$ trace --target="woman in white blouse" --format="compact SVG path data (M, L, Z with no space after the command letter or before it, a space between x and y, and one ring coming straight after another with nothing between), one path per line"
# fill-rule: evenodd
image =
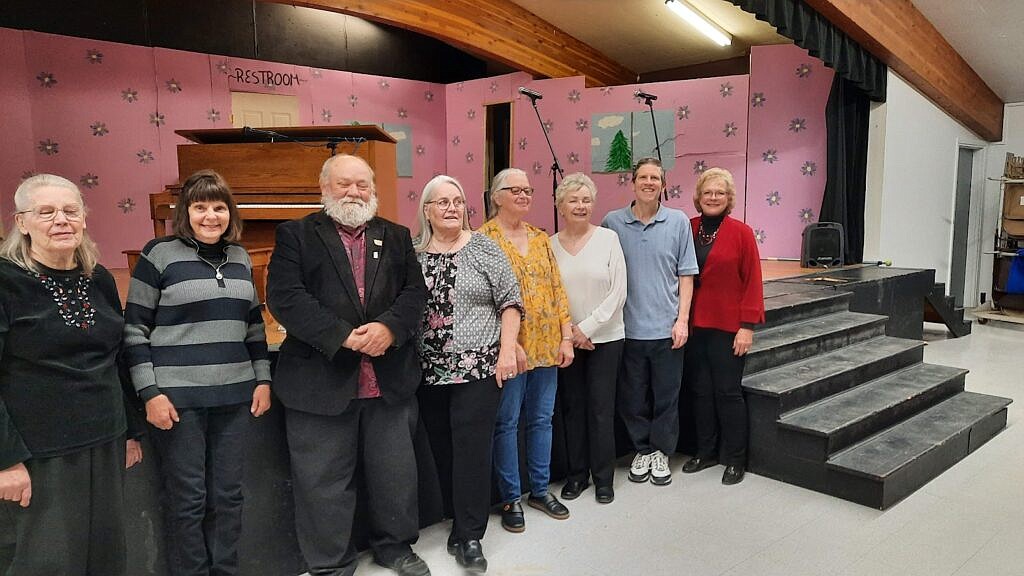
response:
M563 414L567 447L568 479L561 493L562 499L573 500L589 486L589 476L594 479L596 501L609 504L614 498L613 482L615 462L614 417L617 377L624 339L623 308L626 295L626 269L622 250L616 232L590 223L597 190L592 180L581 172L566 176L555 192L556 206L565 227L553 237L552 247L569 301L576 359L569 367L559 370L559 393Z

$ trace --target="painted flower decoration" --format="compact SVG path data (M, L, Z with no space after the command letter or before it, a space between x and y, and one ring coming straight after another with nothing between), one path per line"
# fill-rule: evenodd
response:
M781 201L781 195L779 191L773 190L766 196L766 200L769 206L778 206Z
M165 116L158 111L149 114L149 123L158 126L165 124Z
M323 108L321 112L321 117L324 122L330 122L333 116L333 115L330 109Z
M543 169L543 164L539 161L535 161L532 165L532 169L534 174L537 175L541 174L541 173Z
M416 146L415 151L416 154L421 156L425 154L426 149L424 145L420 144Z
M802 222L807 223L812 222L814 218L814 214L812 208L804 208L799 211L799 217Z
M29 170L28 171L24 171L21 175L21 180L25 180L34 176L38 174L37 173L33 171Z
M667 190L668 197L672 199L679 199L681 196L681 189L680 185L674 185Z
M48 72L41 72L37 75L36 79L40 82L40 86L46 88L52 88L57 82L56 78L52 73Z
M451 142L453 146L458 146L461 142L461 137L458 135L456 135L452 137Z
M424 92L424 99L428 102L433 102L435 97L433 92L429 90L428 90Z
M471 120L475 119L476 114L476 110L472 108L471 108L467 111L466 116L467 114L467 119Z
M121 91L121 98L125 101L129 103L135 103L138 99L138 92L132 88L128 88Z
M788 130L797 133L807 129L807 124L806 119L802 118L795 118L790 121L789 125Z
M102 137L109 133L109 131L105 123L98 121L90 125L90 127L93 136L98 136Z
M693 171L695 175L699 175L706 171L708 168L706 161L702 160L699 160L694 163Z
M691 112L688 105L678 107L676 113L679 120L689 119Z
M94 49L88 49L86 52L86 60L91 64L102 64L104 56L103 53L98 50Z
M358 96L354 94L350 94L351 95L348 97L348 101L351 107L356 107L359 99Z
M734 136L738 131L738 129L734 122L729 122L724 126L723 131L725 137L730 137Z
M624 186L628 184L631 179L630 175L626 173L619 173L617 176L617 184L620 186Z
M133 211L135 207L135 201L131 198L125 198L118 201L117 206L125 215Z
M402 119L404 119L408 118L408 113L407 109L403 108L399 108L397 111L397 116Z
M321 79L323 75L321 70L317 69L311 69L311 77L317 79Z
M581 99L581 93L576 89L572 89L568 94L568 99L570 103L574 104L578 103Z
M477 209L473 206L468 206L467 209L467 214L469 218L471 218L475 217L477 213Z
M171 93L174 94L181 92L183 88L180 82L173 78L171 78L165 82L166 89Z
M770 148L762 153L762 161L767 163L772 164L778 160L777 149Z
M378 80L378 87L382 90L387 90L390 88L390 84L388 80L386 78L382 78Z
M492 94L497 92L499 85L497 81L491 81L489 87L489 89Z
M99 177L95 175L90 172L80 177L79 181L82 186L88 189L91 189L99 185Z
M465 156L466 162L471 164L474 160L474 156L473 152L467 152Z
M805 176L812 176L816 173L817 169L816 163L811 161L806 161L801 167L801 174Z
M208 120L214 123L218 122L220 119L220 111L211 108L207 112L207 116Z
M415 201L418 200L418 194L413 190L409 190L407 193L407 200L411 201Z
M763 92L755 92L751 99L751 103L752 107L763 107L766 101L766 97L765 97Z
M575 152L570 152L568 155L568 160L569 164L573 165L579 163L580 159L579 153Z
M734 91L734 88L732 84L727 82L720 85L719 91L722 97L728 97L732 95Z
M153 162L154 158L153 152L145 149L140 149L136 154L139 163L146 164Z
M604 86L606 87L600 87L600 90L603 96L604 94L605 96L610 95L613 90L613 87L609 86Z
M553 121L549 119L546 119L542 124L542 126L545 132L549 133L552 131L553 127Z
M755 238L758 243L762 244L766 241L767 236L766 232L762 229L755 229L754 234Z
M456 84L456 89L458 92L462 92L464 88L464 83L465 82L461 81Z
M810 65L806 63L802 63L801 65L797 67L795 73L798 78L805 78L810 75L812 70Z
M227 75L229 72L229 66L227 60L220 60L216 65L216 69L222 74Z
M526 137L521 137L518 142L518 146L519 150L523 151L527 150L528 142Z
M582 132L586 131L589 127L589 122L586 118L581 118L576 121L576 130Z
M39 141L37 148L38 150L48 156L58 155L59 151L59 143L49 138L43 141Z

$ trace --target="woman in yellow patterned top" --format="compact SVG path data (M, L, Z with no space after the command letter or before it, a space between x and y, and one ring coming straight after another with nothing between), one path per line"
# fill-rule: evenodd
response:
M523 221L530 208L533 193L526 172L510 167L496 175L492 183L490 194L492 218L478 230L495 240L508 257L520 286L524 307L524 315L518 337L518 373L506 374L494 435L494 462L502 504L502 527L511 532L523 532L525 524L520 498L522 494L518 461L518 426L521 410L525 410L527 426L526 449L530 494L528 504L557 519L567 519L570 511L549 492L552 426L551 422L557 387L557 368L569 366L573 359L571 317L557 264L546 232Z

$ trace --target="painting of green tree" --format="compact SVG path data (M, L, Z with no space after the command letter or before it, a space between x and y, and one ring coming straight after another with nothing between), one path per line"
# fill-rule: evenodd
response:
M607 160L604 169L605 172L624 172L632 170L632 152L628 142L621 129L616 132L611 143Z

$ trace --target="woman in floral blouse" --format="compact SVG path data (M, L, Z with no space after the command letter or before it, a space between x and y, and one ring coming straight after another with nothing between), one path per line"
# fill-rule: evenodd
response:
M485 572L487 565L480 542L486 527L490 502L490 478L492 437L502 384L516 372L516 338L519 330L522 307L519 287L504 253L485 235L470 232L463 189L455 179L441 175L426 184L420 202L420 232L415 246L429 293L419 345L424 380L419 392L422 421L427 429L444 488L446 508L451 507L454 519L447 550L470 572Z
M478 230L493 238L508 258L522 291L525 311L518 338L519 372L509 372L499 408L495 434L494 458L502 504L502 527L511 532L523 532L525 521L519 500L521 495L517 440L520 411L525 411L527 426L526 451L530 493L528 504L556 519L567 519L570 511L549 492L552 426L551 422L557 386L557 368L570 366L574 356L570 311L555 258L546 232L523 221L530 208L533 192L526 173L519 169L509 168L498 173L492 182L490 196L493 217Z

